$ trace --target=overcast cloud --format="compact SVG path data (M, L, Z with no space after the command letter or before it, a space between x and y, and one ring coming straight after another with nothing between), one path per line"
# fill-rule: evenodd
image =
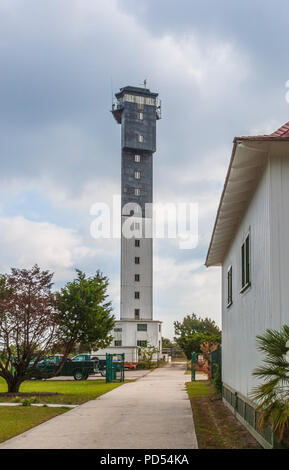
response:
M147 77L149 89L160 92L163 106L163 119L157 123L157 152L154 158L154 197L157 202L193 202L199 204L199 244L194 250L180 250L174 241L156 240L154 252L154 317L164 321L164 334L173 337L172 321L192 312L212 316L220 325L220 269L205 269L204 261L229 160L233 137L237 135L271 132L289 119L289 106L285 99L285 84L289 77L287 2L283 1L165 0L0 0L0 150L1 162L0 185L0 272L8 271L9 266L30 266L35 262L55 272L56 287L73 278L75 266L92 275L99 268L111 279L110 292L113 301L115 316L119 315L119 265L120 245L118 240L93 240L90 235L90 205L99 201L111 203L113 194L120 193L120 130L110 114L111 94L126 85L139 85Z

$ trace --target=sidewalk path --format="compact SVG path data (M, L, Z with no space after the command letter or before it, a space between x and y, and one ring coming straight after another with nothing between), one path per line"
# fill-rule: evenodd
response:
M191 407L185 388L185 382L190 380L190 376L184 374L184 366L178 362L156 370L135 382L125 384L94 400L88 402L62 415L56 417L0 445L0 449L8 448L13 449L91 449L190 449L197 448L197 442L193 422Z

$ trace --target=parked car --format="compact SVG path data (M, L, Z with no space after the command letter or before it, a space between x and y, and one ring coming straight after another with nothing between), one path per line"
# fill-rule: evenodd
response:
M59 372L54 376L73 376L75 380L87 380L88 376L94 374L98 371L98 367L96 362L89 359L85 360L86 359L73 360L67 357L60 372ZM54 371L56 371L63 357L62 355L52 355L39 362L35 368L43 372L51 374Z
M100 373L101 375L105 377L106 373L106 360L107 359L103 358L102 359L97 356L92 355L88 353L84 353L76 355L72 359L72 361L76 362L83 361L91 361L95 363L96 365L95 371Z

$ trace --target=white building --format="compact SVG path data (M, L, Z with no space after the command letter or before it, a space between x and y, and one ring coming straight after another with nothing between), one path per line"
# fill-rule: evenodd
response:
M117 122L121 125L121 156L122 162L121 169L121 223L122 227L121 246L121 294L120 319L116 324L112 333L114 338L110 347L97 353L102 355L106 352L125 353L125 362L138 362L138 348L153 345L157 350L153 359L158 360L162 349L162 343L161 322L153 320L153 240L151 231L145 232L145 228L152 228L152 214L151 205L153 201L153 155L156 150L156 122L160 117L160 111L157 100L157 93L151 93L149 89L128 86L123 88L116 95L117 102L113 106L112 113ZM125 234L124 227L128 229Z
M256 336L264 333L267 328L279 330L285 324L289 324L289 141L289 123L271 135L267 136L235 138L232 155L218 211L206 262L206 266L222 266L222 365L223 397L225 402L262 444L267 447L272 445L272 436L268 429L261 435L256 432L256 413L249 394L257 382L251 372L262 363L263 355L256 349Z

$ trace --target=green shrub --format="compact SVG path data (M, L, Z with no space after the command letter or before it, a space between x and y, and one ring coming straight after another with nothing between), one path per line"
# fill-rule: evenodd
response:
M220 393L222 392L222 378L220 366L218 364L214 364L213 385L214 384L216 390Z
M138 370L142 370L149 369L147 362L143 361L141 361L136 365L136 369Z

